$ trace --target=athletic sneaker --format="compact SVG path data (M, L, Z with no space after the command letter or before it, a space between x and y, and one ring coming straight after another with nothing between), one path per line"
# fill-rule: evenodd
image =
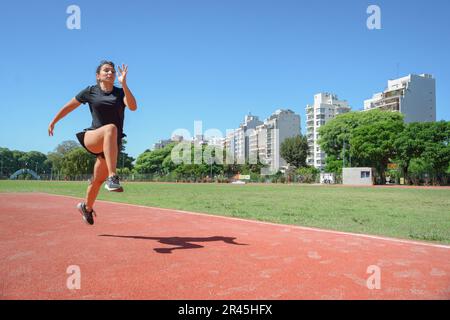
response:
M84 221L88 224L93 225L94 223L93 215L97 216L94 210L88 211L84 202L80 202L82 203L78 203L77 207L79 211L82 215Z
M123 189L121 185L120 186L119 178L117 175L113 175L115 176L108 177L105 184L105 189L107 189L109 191L119 192L123 192Z

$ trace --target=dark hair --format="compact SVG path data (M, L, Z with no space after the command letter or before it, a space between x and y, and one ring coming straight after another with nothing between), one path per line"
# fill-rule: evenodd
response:
M96 70L96 73L99 74L102 66L106 64L111 66L111 67L115 68L115 64L112 61L102 60Z

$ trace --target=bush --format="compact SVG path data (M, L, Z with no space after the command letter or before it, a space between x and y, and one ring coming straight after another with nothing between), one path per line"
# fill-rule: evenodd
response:
M314 183L318 181L320 170L314 167L301 167L296 170L296 172L298 176L298 182L303 183Z

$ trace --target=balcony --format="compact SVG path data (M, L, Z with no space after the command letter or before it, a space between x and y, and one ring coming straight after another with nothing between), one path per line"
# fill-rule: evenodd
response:
M316 115L323 114L325 114L326 110L325 108L317 108L316 111Z

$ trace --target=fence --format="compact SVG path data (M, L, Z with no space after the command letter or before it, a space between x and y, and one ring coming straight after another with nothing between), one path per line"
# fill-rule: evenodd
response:
M119 175L121 180L131 182L172 182L195 183L229 183L235 181L234 176L221 175L217 175L211 178L207 175L199 176L192 176L178 177L174 175L143 174L130 174L126 175ZM421 174L415 175L411 174L404 178L396 177L387 180L388 184L398 184L425 186L446 186L450 185L450 174L432 175L434 174ZM251 179L245 181L249 183L273 183L316 184L320 183L320 175L301 175L292 174L288 175L281 175L267 176L251 175ZM39 174L40 180L51 181L90 181L92 174L81 174L73 176L69 176L61 174ZM22 174L17 177L17 180L35 180L30 174ZM336 173L335 178L335 184L342 184L342 175ZM1 175L0 180L8 180L9 176L5 175Z

